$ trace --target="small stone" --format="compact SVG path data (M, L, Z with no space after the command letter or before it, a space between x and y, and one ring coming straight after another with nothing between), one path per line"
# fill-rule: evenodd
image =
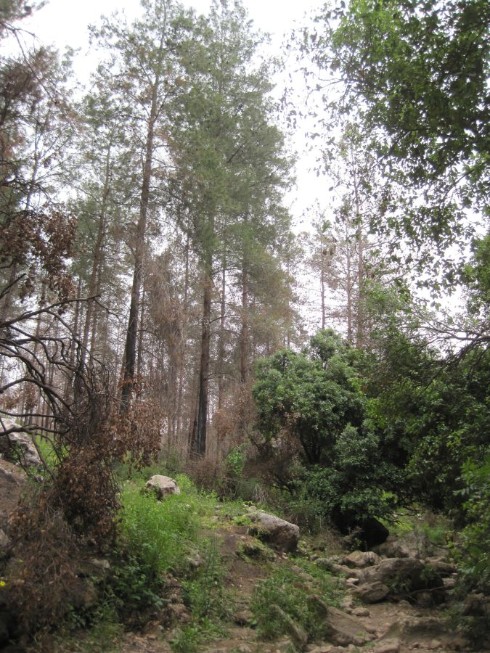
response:
M361 607L357 607L359 608L355 608L352 612L352 614L358 617L369 617L370 613L368 609Z
M242 626L250 625L254 620L252 612L248 610L243 610L238 612L234 616L234 621L237 625Z
M344 564L350 567L364 568L370 566L378 564L381 562L381 557L372 551L363 552L361 551L355 551L343 558L343 564Z
M381 642L374 647L373 653L399 653L400 649L400 642L396 639L392 639L385 642Z
M431 650L434 650L442 648L442 644L439 640L435 639L428 644L428 648Z
M400 644L399 640L387 640L383 642L380 642L374 646L373 653L399 653L400 649Z

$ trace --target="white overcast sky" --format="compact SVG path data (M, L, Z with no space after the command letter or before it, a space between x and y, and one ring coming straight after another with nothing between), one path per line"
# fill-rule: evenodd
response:
M85 47L87 40L87 25L97 22L101 15L109 15L116 11L124 11L128 18L132 18L139 14L140 8L140 0L48 0L47 5L33 16L29 23L25 22L24 26L29 25L29 29L36 33L43 42L56 43L61 49L66 45L73 47ZM320 0L243 0L256 27L275 36L286 34L293 28L296 22L300 23L305 13L318 8L324 3ZM182 0L182 4L195 7L197 11L206 13L210 4L209 0Z

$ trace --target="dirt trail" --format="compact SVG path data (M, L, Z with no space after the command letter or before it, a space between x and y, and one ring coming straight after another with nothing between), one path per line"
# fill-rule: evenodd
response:
M355 599L351 588L346 583L346 593L341 612L349 622L349 629L357 623L367 637L363 646L345 642L343 646L326 642L310 642L302 649L308 653L358 653L363 650L373 653L452 653L456 652L469 653L470 649L460 636L449 630L443 609L417 607L404 600L397 602L383 602L364 606ZM199 653L290 653L295 650L289 637L272 642L260 641L255 630L250 605L253 592L258 583L270 573L270 569L280 564L292 564L285 555L275 554L275 559L266 563L236 554L248 540L242 528L221 532L221 553L228 570L226 582L235 597L233 616L225 637L201 647ZM121 653L171 653L170 641L173 631L163 631L157 627L144 635L127 634L120 650ZM481 649L481 653L490 653L490 646Z

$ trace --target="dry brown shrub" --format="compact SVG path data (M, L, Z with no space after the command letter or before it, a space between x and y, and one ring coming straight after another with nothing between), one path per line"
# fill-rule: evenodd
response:
M115 532L115 515L119 505L117 497L118 490L111 464L97 446L83 448L69 454L61 464L53 486L52 497L53 505L59 508L77 535L84 543L102 550L108 549L112 545Z
M215 429L218 445L218 453L220 458L225 457L228 452L233 448L247 441L255 420L256 413L251 391L251 384L240 384L231 390L223 408L215 412L213 419L213 425Z
M132 464L138 467L143 467L151 464L157 457L161 447L161 439L160 426L162 422L162 412L154 402L141 400L134 403L129 410L122 414L117 414L112 417L110 424L110 438L107 444L113 448L112 454L115 459L122 460L129 454Z
M217 461L204 458L200 459L190 460L187 466L186 472L198 487L208 490L212 490L216 488L216 485L221 473L221 466Z
M60 511L52 508L49 495L44 491L32 493L29 500L24 499L11 521L10 535L13 539L13 556L7 570L7 590L11 610L15 616L20 633L29 636L49 629L66 615L81 590L81 582L77 575L80 550L73 532Z
M94 384L87 393L85 402L79 397L79 409L63 441L65 453L48 482L20 506L12 520L10 534L14 541L13 556L7 574L7 582L10 602L16 614L19 632L37 642L47 642L45 635L59 624L71 609L76 610L84 606L90 588L88 584L77 575L82 558L111 548L114 542L118 497L118 487L114 472L115 464L130 454L134 464L145 465L158 453L160 443L158 413L148 404L138 403L122 417L111 413L111 403L107 394L98 391Z
M158 412L149 404L141 402L135 404L123 415L109 413L110 409L103 405L98 407L93 405L82 415L74 430L73 444L69 448L68 454L60 464L54 481L52 497L54 505L62 510L65 517L76 533L84 542L102 550L110 549L115 533L115 517L118 507L118 488L114 473L115 464L128 458L132 464L138 467L150 464L159 451L160 441Z

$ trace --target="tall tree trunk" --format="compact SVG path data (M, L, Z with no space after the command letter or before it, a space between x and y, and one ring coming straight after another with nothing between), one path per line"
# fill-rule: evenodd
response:
M249 359L250 345L249 340L250 336L249 321L249 295L248 272L245 263L244 265L242 275L242 303L241 308L242 320L239 345L240 349L240 381L243 386L248 382L249 376Z
M111 148L109 145L106 156L105 174L101 205L96 238L93 255L91 272L88 287L88 299L82 339L81 363L84 367L89 345L90 329L94 322L95 296L97 292L98 281L100 276L100 268L102 263L103 255L104 242L106 231L106 216L108 200L110 192L111 162Z
M217 362L218 374L218 410L222 409L224 401L224 369L225 347L225 329L226 307L226 256L224 254L222 264L221 296L220 301L220 328L218 350L218 358Z
M189 277L189 270L190 236L187 232L185 250L185 263L184 286L184 295L183 300L184 310L182 331L180 343L179 358L178 390L177 405L177 418L176 431L180 433L184 422L183 409L183 403L185 374L186 352L188 313Z
M205 267L204 276L202 330L201 335L201 354L198 384L198 401L196 414L190 436L190 446L189 448L191 457L196 458L203 457L206 452L207 418L208 414L209 386L210 354L210 336L212 285L212 265L209 259Z
M150 186L152 175L153 151L156 121L158 116L158 94L160 82L160 73L157 72L152 88L151 105L147 131L142 183L140 198L140 206L139 217L136 229L136 239L134 253L134 266L129 315L124 352L124 365L122 377L121 402L120 408L121 412L126 412L130 406L134 388L136 367L138 322L146 243L146 232L150 194ZM163 34L160 48L161 52L163 45Z
M347 314L347 341L351 344L353 344L353 330L354 310L353 283L352 258L351 245L347 239L346 256L347 275L346 284L346 290L347 294L346 298L347 304L346 308Z
M321 328L323 331L326 327L326 277L327 255L326 245L322 237L321 248L321 276L320 280L321 286Z
M364 244L362 228L362 220L360 200L358 176L355 166L353 173L354 183L355 216L356 222L356 235L355 239L357 248L357 290L356 325L356 347L363 348L365 342L363 294L364 276Z

